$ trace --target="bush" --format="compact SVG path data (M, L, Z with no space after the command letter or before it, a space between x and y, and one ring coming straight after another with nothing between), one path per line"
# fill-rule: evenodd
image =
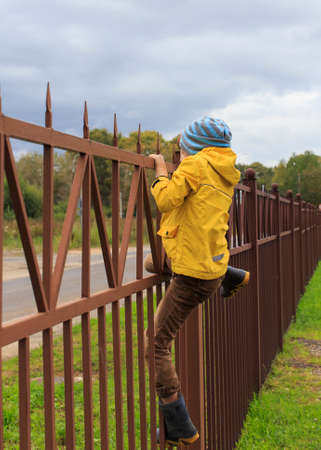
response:
M34 185L30 185L26 183L22 183L21 187L27 212L28 217L34 218L38 218L42 216L42 193L40 189Z
M20 181L20 186L22 193L28 217L33 218L37 218L41 217L42 213L42 193L41 189L33 185L27 184L22 178ZM9 191L7 180L5 180L4 191L4 215L7 220L12 220L14 217L13 207Z
M66 212L68 203L68 201L62 201L54 205L54 216L55 220L58 220L63 221L65 217Z

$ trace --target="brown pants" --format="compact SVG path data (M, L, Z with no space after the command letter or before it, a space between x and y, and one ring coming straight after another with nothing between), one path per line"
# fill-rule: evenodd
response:
M183 275L174 275L172 282L168 288L164 297L159 304L155 313L154 324L155 335L154 339L155 357L156 387L157 393L161 398L165 398L180 390L180 383L175 369L172 363L171 350L172 343L176 336L177 332L183 324L190 312L198 305L203 302L212 295L221 284L222 278L207 280L198 279ZM148 362L148 348L149 344L146 330L145 337L145 355Z

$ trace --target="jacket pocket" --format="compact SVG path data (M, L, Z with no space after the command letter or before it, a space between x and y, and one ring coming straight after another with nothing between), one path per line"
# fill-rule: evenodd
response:
M179 227L179 225L163 225L165 226L161 227L157 234L161 236L162 237L162 241L167 257L170 259L172 264L175 262L176 255L177 251L177 240L176 238Z
M161 227L159 231L156 233L166 239L167 238L175 238L177 234L179 226L180 225L168 225Z

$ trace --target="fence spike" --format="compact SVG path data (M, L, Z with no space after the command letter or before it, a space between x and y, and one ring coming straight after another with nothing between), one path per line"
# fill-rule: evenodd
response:
M287 191L286 198L291 200L293 196L293 191L290 189Z
M160 154L160 135L158 131L157 136L156 152L158 154Z
M89 139L89 133L88 120L88 116L87 101L85 101L84 112L83 123L84 121L83 128L83 136L85 139Z
M302 194L298 193L295 195L295 199L297 202L301 200L301 195Z
M115 112L114 114L114 127L113 142L113 146L118 147L118 131L117 116Z
M48 128L52 128L52 112L51 97L50 88L50 84L48 81L47 85L46 100L46 105L45 122L45 126Z
M137 153L140 154L141 152L141 125L140 123L138 129L137 144Z

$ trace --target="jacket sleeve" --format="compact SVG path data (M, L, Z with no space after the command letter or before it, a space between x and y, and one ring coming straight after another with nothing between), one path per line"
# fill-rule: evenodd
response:
M194 157L186 157L181 163L178 168L173 174L171 180L164 176L160 176L152 183L151 192L156 202L158 209L163 213L168 212L182 204L184 200L191 192L195 192L199 189L200 177L200 170L199 163Z

